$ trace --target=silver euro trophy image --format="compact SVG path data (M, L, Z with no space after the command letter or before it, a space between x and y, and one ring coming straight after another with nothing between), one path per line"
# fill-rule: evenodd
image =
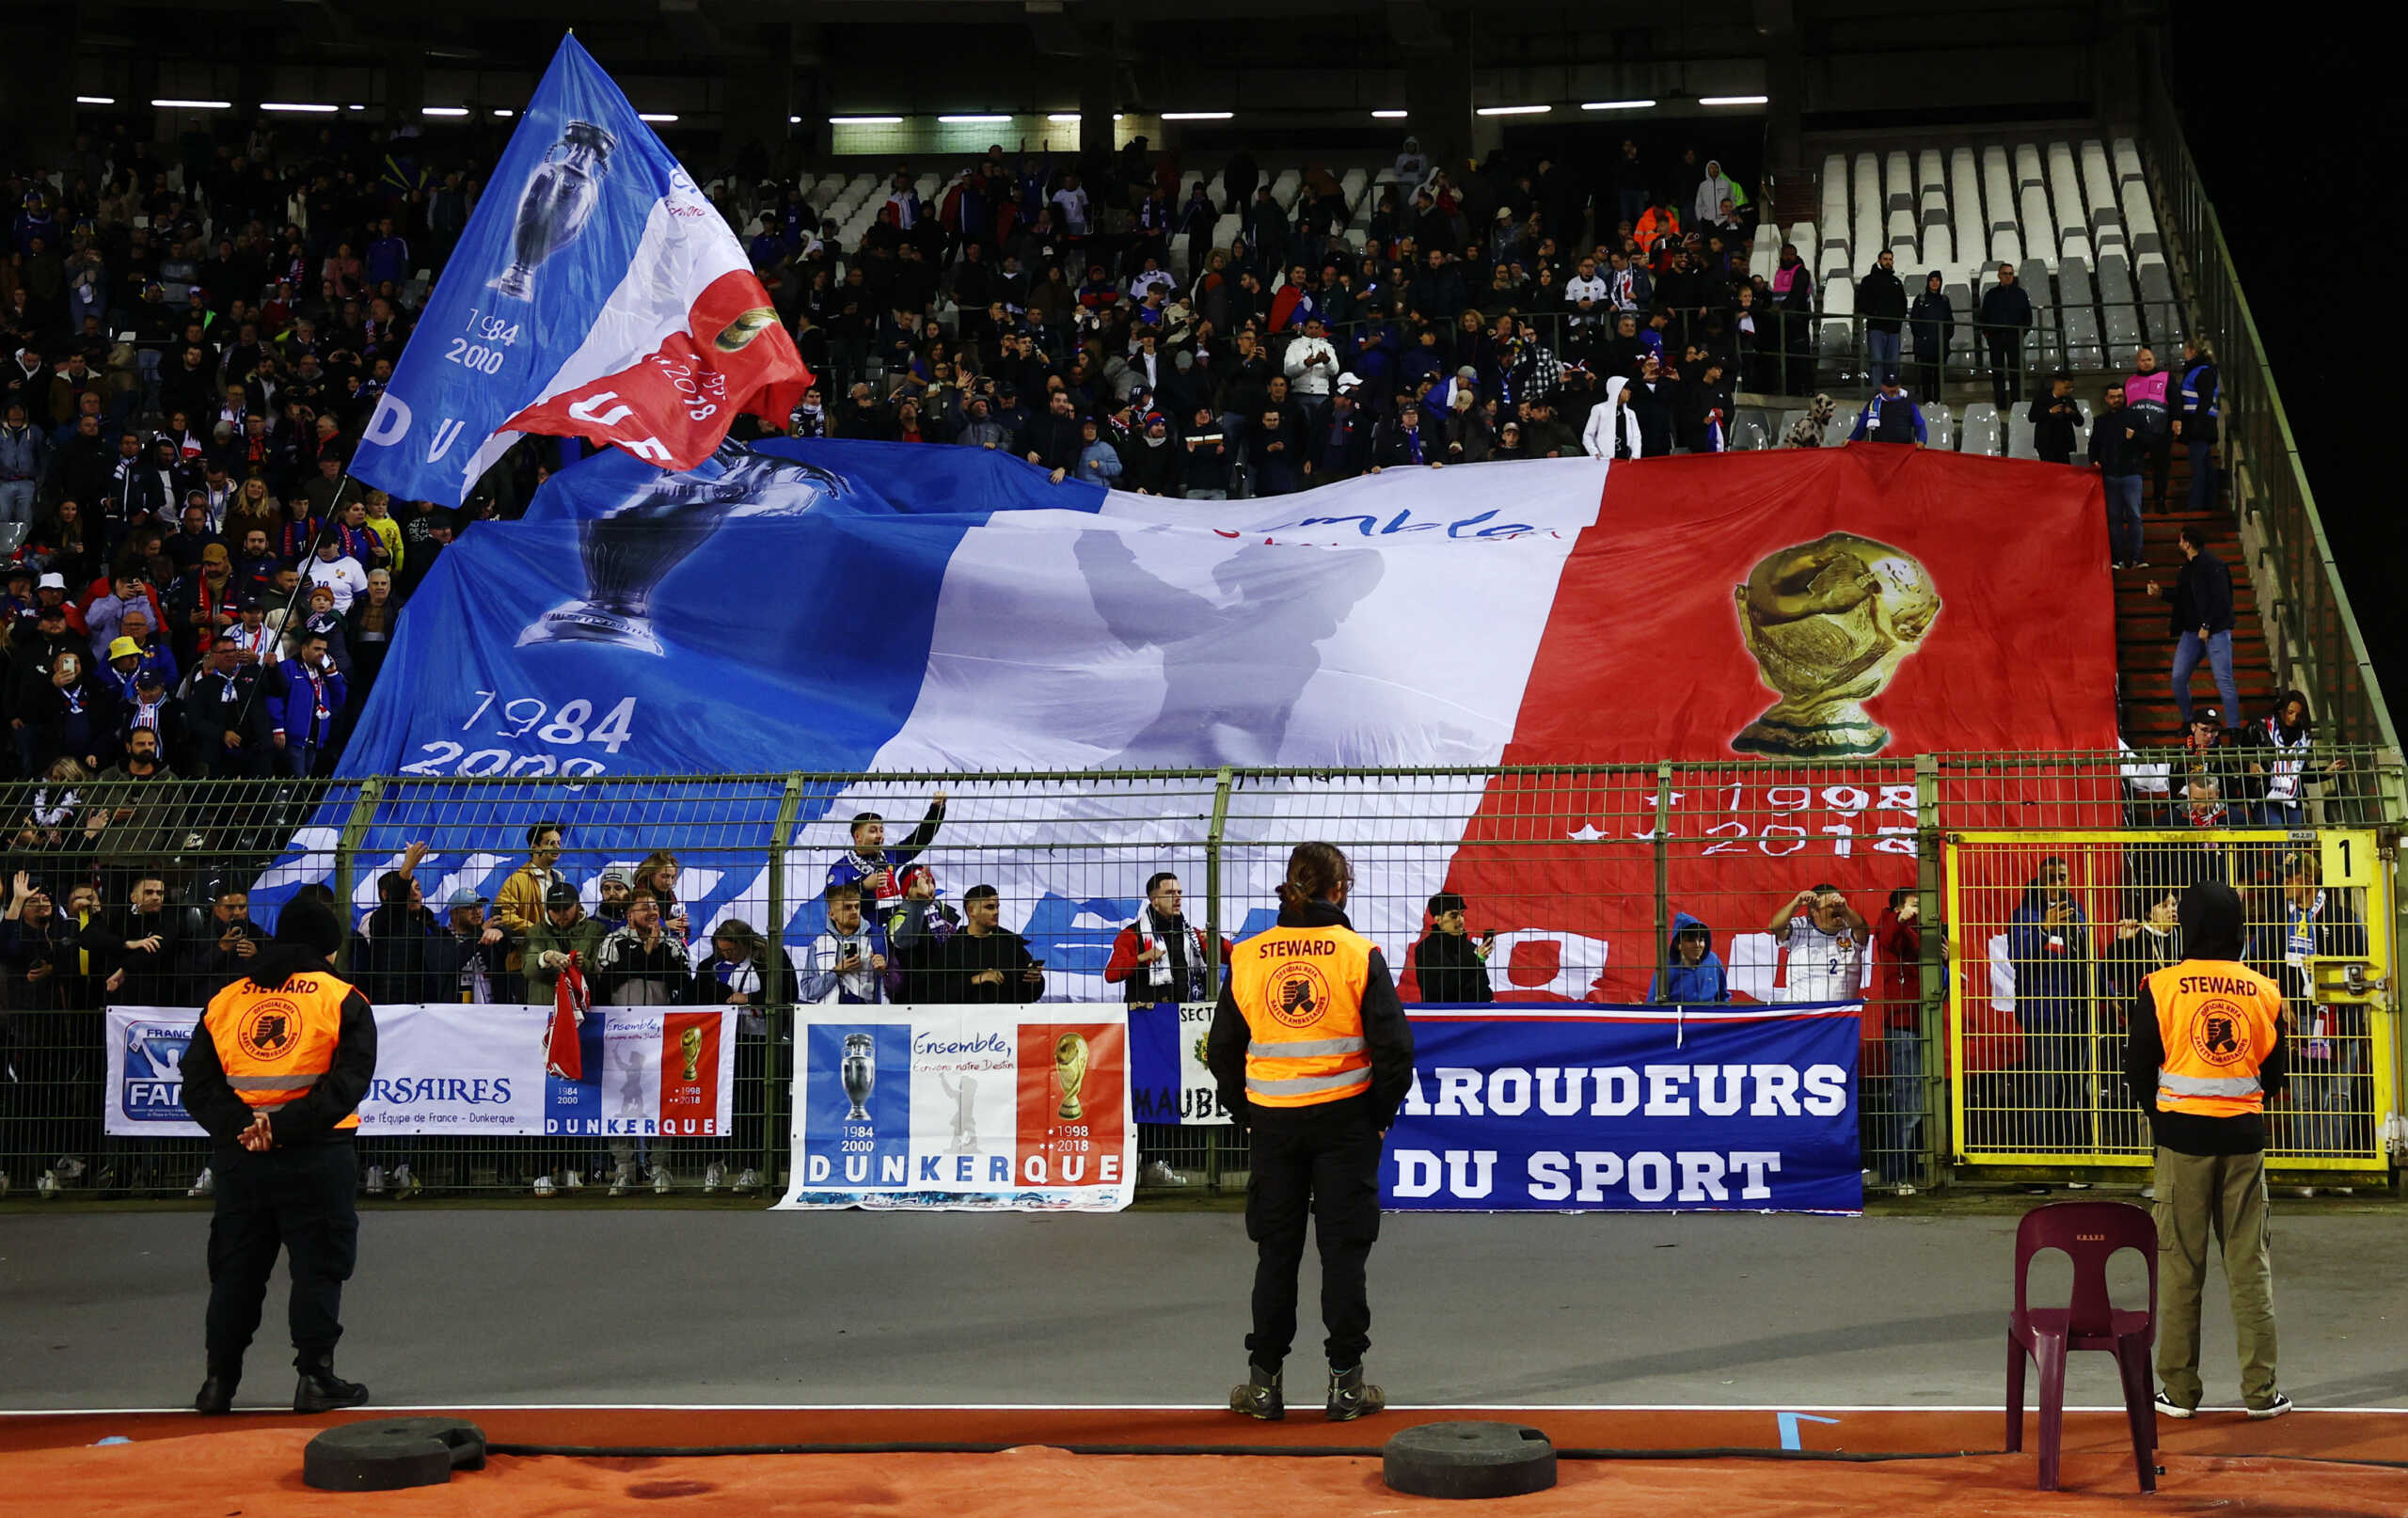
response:
M522 630L517 646L567 641L599 642L655 656L666 655L649 618L649 598L660 581L734 515L800 515L822 500L847 493L843 479L826 468L746 449L728 442L712 456L720 473L660 473L648 480L627 502L605 514L580 520L578 535L588 594L557 606Z
M864 1105L875 1085L876 1067L873 1036L857 1033L845 1036L839 1074L841 1087L850 1105L844 1121L867 1123L870 1118Z
M572 119L521 192L513 231L513 263L487 285L511 299L531 300L534 271L553 254L575 239L585 227L600 198L600 182L616 143L611 132L595 123Z

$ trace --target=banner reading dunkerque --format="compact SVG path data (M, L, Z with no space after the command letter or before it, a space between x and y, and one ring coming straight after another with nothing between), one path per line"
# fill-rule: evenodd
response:
M572 1082L547 1072L544 1042L550 1008L449 1004L398 1004L374 1007L379 1044L376 1073L359 1109L361 1134L510 1135L610 1138L728 1138L733 1129L736 1014L733 1008L593 1007L579 1029L583 1076ZM115 1137L202 1137L181 1105L181 1065L200 1012L196 1009L128 1006L108 1011L105 1130Z
M1127 1010L1117 1004L1036 1006L833 1006L801 1009L796 1033L791 1185L781 1209L862 1208L879 1210L1118 1210L1133 1199L1136 1130L1131 1120Z

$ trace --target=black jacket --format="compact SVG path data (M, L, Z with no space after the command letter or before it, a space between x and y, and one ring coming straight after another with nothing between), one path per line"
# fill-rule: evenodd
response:
M1083 443L1081 419L1076 417L1055 417L1050 409L1033 416L1013 446L1016 452L1024 458L1034 453L1039 466L1048 469L1060 468L1075 471Z
M372 1080L377 1061L377 1030L369 1000L356 988L348 988L341 1007L338 1043L329 1069L303 1095L274 1109L270 1120L277 1145L350 1141L354 1132L334 1126L357 1109ZM182 1104L222 1147L230 1148L256 1115L230 1088L215 1044L204 1022L198 1023L182 1066ZM299 973L333 975L326 961L295 945L277 942L260 950L246 976L253 983L271 990Z
M1334 402L1307 430L1309 440L1307 453L1312 467L1312 482L1317 485L1350 478L1362 472L1369 465L1375 427L1374 419L1358 408L1343 419L1337 417Z
M198 997L185 994L176 975L182 958L183 912L176 908L166 908L156 913L140 913L126 908L116 920L116 936L119 945L143 941L154 936L161 941L158 950L119 947L116 967L124 971L126 977L114 1000L126 1005L188 1005Z
M1954 329L1953 307L1946 293L1926 290L1914 299L1909 313L1916 352L1925 357L1936 357L1945 352Z
M2019 283L2011 288L1995 284L1982 295L1978 308L1978 324L1988 330L1986 335L1995 340L2007 336L2006 329L2023 329L2033 325L2033 309L2029 296Z
M2138 427L2128 407L2103 408L2095 414L2090 434L2090 452L2094 464L2102 477L2115 478L2141 475L2145 465L2144 451L2137 437Z
M948 937L937 952L936 964L943 1001L962 1004L1016 1004L1038 1001L1044 995L1042 983L1030 984L1022 973L1035 964L1025 940L1016 933L998 927L982 936L974 936L966 928ZM972 984L973 977L989 970L1002 972L1001 984Z
M1859 314L1865 318L1869 331L1896 334L1908 313L1908 303L1904 286L1893 270L1884 269L1877 263L1857 282L1856 300Z
M2169 636L2178 637L2205 626L2210 634L2230 631L2234 628L2233 590L2229 569L2210 551L2201 549L2182 567L2170 596Z
M206 668L195 674L186 699L184 712L187 734L194 747L194 761L202 767L224 751L224 737L230 730L241 733L244 752L257 753L269 744L271 728L267 698L276 689L272 684L261 688L267 678L260 665L238 665L230 680Z
M1373 1079L1368 1094L1349 1099L1366 1102L1368 1115L1378 1129L1389 1128L1412 1083L1414 1038L1382 953L1374 947L1370 954L1361 1014ZM1295 1123L1327 1114L1332 1103L1296 1108L1253 1107L1244 1092L1245 1051L1251 1040L1251 1029L1235 1000L1231 982L1225 981L1207 1039L1207 1060L1223 1103L1240 1125ZM1341 909L1323 902L1281 904L1277 925L1284 927L1353 926Z
M1414 965L1420 1000L1437 1004L1472 1004L1493 1002L1494 995L1484 962L1477 954L1475 941L1467 935L1441 933L1434 928L1414 946Z
M2049 462L2066 464L2079 445L2080 416L2076 403L2070 396L2061 400L2050 395L2036 397L2029 408L2029 419L2035 429L2035 447L2040 458Z

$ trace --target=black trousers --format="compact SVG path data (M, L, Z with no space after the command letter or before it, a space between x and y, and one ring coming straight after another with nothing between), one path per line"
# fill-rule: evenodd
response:
M354 1199L359 1171L355 1144L347 1138L324 1143L293 1145L259 1153L219 1145L212 1155L216 1196L208 1254L212 1289L206 1321L207 1354L213 1371L232 1371L240 1363L261 1321L264 1294L280 1248L287 1257L292 1287L288 1317L298 1367L330 1355L341 1335L341 1293L356 1264L358 1223Z
M1298 1284L1308 1217L1314 1226L1322 1271L1322 1309L1328 1362L1336 1369L1358 1366L1370 1343L1365 1265L1381 1225L1377 1183L1383 1139L1363 1098L1307 1108L1280 1110L1280 1116L1254 1122L1246 1215L1248 1237L1258 1243L1259 1258L1252 1297L1253 1330L1245 1341L1252 1363L1269 1371L1280 1368L1296 1334Z
M2024 358L2020 329L1986 332L1984 336L1988 347L1995 403L2002 414L2002 423L2010 405L2020 403L2025 397Z
M2162 512L2166 506L2173 445L2170 433L2141 438L2153 483L2153 501Z

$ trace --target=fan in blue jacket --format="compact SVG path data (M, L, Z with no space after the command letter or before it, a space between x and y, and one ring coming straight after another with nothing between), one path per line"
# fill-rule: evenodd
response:
M1711 931L1705 924L1685 911L1675 915L1673 931L1664 962L1650 988L1648 1002L1660 1004L1691 1004L1726 1003L1730 996L1725 967L1711 947Z
M271 727L271 739L283 773L296 778L313 774L319 751L330 747L335 718L344 709L347 694L343 677L327 654L325 638L313 632L303 639L295 656L279 664L280 685L271 688L265 697Z

